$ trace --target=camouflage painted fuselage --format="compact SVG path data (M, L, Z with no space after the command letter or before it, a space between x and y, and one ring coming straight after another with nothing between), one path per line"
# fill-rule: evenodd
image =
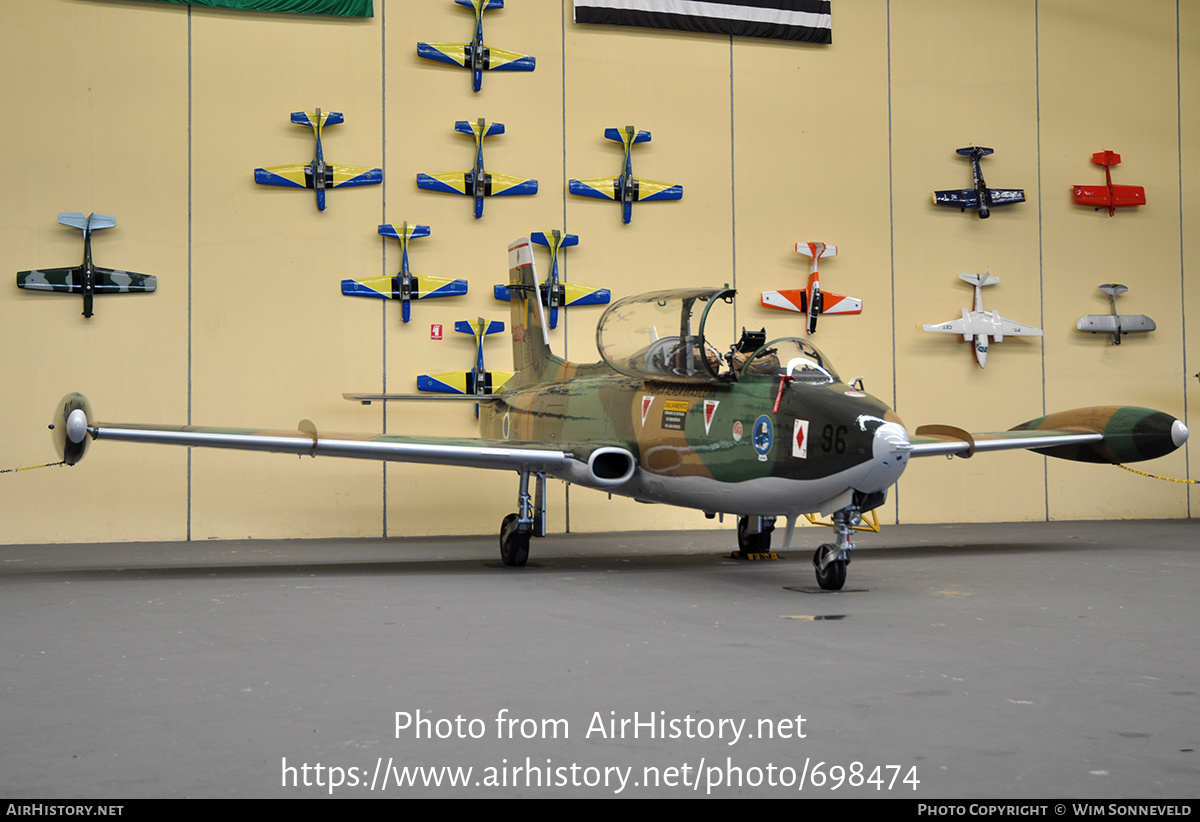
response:
M844 384L810 385L796 381L781 387L780 377L746 378L731 384L688 384L648 381L613 373L603 364L580 366L564 364L562 379L505 391L481 413L481 434L486 438L515 442L612 444L632 451L638 468L626 484L604 490L649 502L659 502L740 515L790 515L828 510L828 504L851 489L868 493L882 491L898 478L903 462L879 474L874 434L882 423L900 421L884 403Z

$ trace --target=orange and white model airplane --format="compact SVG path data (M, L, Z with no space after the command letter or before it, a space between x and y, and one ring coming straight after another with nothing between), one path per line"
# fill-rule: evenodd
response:
M1110 168L1122 161L1119 154L1107 150L1092 154L1092 162L1105 167L1106 181L1105 186L1088 186L1078 185L1074 186L1074 202L1093 206L1096 210L1107 208L1109 215L1113 216L1117 207L1139 206L1146 203L1145 187L1129 185L1116 185L1112 184Z
M822 314L857 314L862 312L862 303L860 299L822 291L819 280L819 260L823 257L831 257L837 255L837 247L817 242L796 244L796 252L811 258L810 273L807 288L761 292L761 303L767 307L807 314L807 332L810 336L815 333L818 316Z

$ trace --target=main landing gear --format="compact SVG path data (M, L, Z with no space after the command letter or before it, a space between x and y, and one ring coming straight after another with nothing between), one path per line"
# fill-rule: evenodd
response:
M529 483L531 472L524 468L520 472L520 482L518 500L519 512L509 514L503 519L499 535L501 561L504 565L514 567L524 566L528 561L530 537L543 537L545 533L545 507L546 503L545 490L545 472L532 473L535 480L535 497L529 495Z
M747 559L754 555L766 554L770 552L771 539L776 517L770 516L739 516L737 528L738 552L740 558Z

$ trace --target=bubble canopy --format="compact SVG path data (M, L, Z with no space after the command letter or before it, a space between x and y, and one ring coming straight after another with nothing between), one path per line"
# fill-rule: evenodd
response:
M741 378L786 375L800 381L824 384L839 381L829 361L809 341L792 337L781 338L747 349L740 345L729 346L723 330L733 328L733 300L737 290L729 288L661 291L624 298L610 306L597 325L597 347L604 361L617 372L637 378L671 382L729 383ZM724 342L731 354L723 356L719 345Z

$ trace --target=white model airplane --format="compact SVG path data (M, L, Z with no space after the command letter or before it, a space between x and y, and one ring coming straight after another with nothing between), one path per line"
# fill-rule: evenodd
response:
M1086 315L1077 322L1077 330L1094 333L1112 333L1111 345L1120 345L1122 334L1153 331L1157 328L1154 320L1145 315L1122 315L1117 313L1116 297L1129 290L1125 285L1116 283L1098 285L1100 290L1110 295L1111 313L1107 315Z
M923 329L928 332L962 334L964 341L973 342L974 354L980 368L985 367L990 338L996 342L1002 342L1005 336L1043 336L1041 329L1002 317L998 312L984 310L981 288L999 283L999 278L990 275L990 271L982 276L976 273L962 273L958 277L974 286L974 310L962 309L962 318L942 323L924 325Z

